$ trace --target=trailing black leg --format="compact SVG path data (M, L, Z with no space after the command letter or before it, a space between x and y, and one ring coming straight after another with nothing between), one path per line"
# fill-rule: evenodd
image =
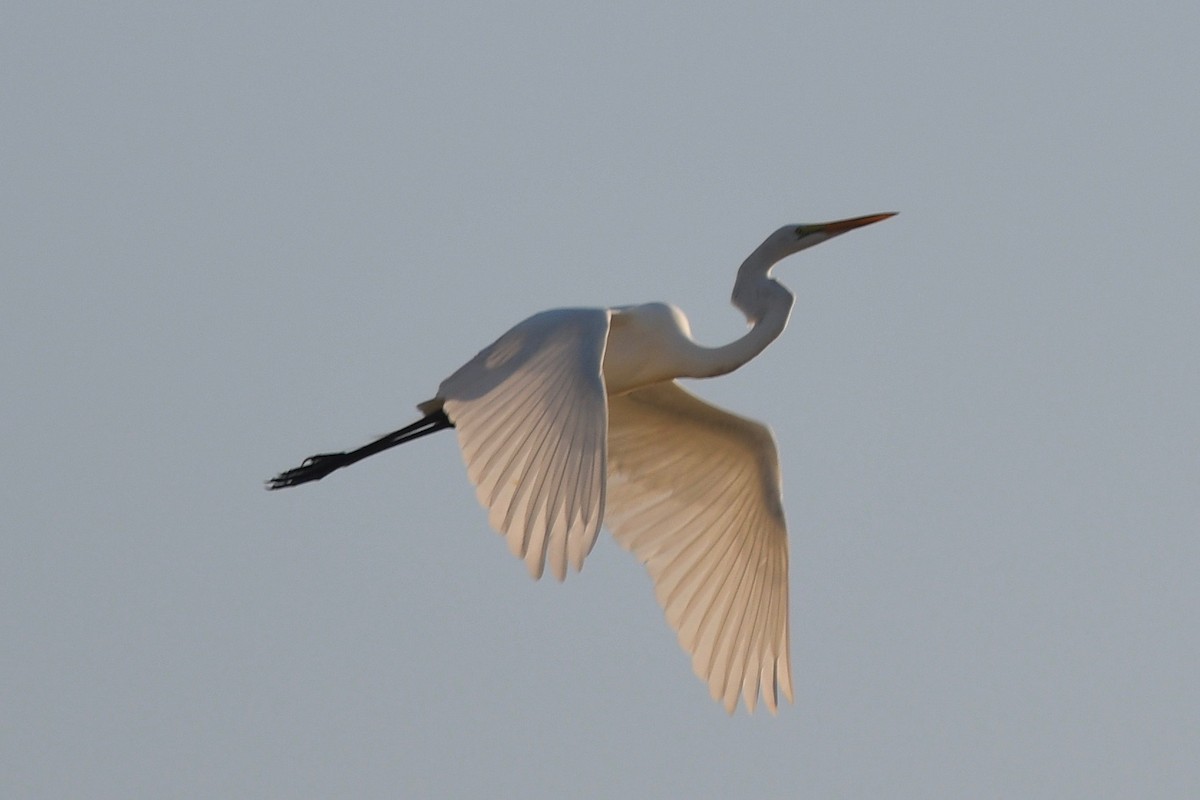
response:
M289 487L320 479L332 472L390 448L452 426L453 424L442 410L437 410L420 420L353 451L315 455L308 458L299 466L281 473L266 482L266 488L272 490Z

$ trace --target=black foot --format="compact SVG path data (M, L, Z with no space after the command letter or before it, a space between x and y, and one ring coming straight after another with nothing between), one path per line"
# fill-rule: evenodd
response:
M283 472L266 482L266 489L273 490L299 485L308 482L319 480L347 463L345 452L314 455L304 460L300 466Z

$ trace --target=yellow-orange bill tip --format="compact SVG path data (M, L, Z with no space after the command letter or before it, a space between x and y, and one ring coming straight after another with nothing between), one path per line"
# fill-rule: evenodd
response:
M827 223L824 225L824 229L827 234L832 235L840 234L856 228L877 222L894 216L899 212L888 212L858 217Z

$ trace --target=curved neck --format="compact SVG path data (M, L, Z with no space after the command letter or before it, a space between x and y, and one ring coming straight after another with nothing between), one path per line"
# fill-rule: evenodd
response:
M771 268L780 260L777 249L767 247L767 242L751 254L739 269L731 298L733 305L743 312L752 328L745 335L724 346L712 348L697 346L697 371L691 377L712 377L732 372L759 354L784 331L789 319L794 297L789 290L770 276Z

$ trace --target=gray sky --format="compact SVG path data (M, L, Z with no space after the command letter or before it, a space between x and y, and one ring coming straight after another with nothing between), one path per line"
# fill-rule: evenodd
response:
M1198 11L1196 3L928 3L919 8L866 3L641 4L38 4L12 4L0 29L1 152L0 325L3 557L0 561L0 795L7 797L1179 797L1199 794L1200 366ZM797 701L779 714L727 717L690 670L638 564L604 534L582 574L534 583L487 526L450 435L429 438L304 488L267 494L260 481L312 453L346 448L408 422L443 377L515 322L542 308L671 300L689 313L697 339L718 344L743 330L727 296L739 261L777 225L893 210L901 216L799 255L777 272L799 297L790 329L756 361L729 377L690 386L711 401L770 423L779 439L791 536L792 645Z

